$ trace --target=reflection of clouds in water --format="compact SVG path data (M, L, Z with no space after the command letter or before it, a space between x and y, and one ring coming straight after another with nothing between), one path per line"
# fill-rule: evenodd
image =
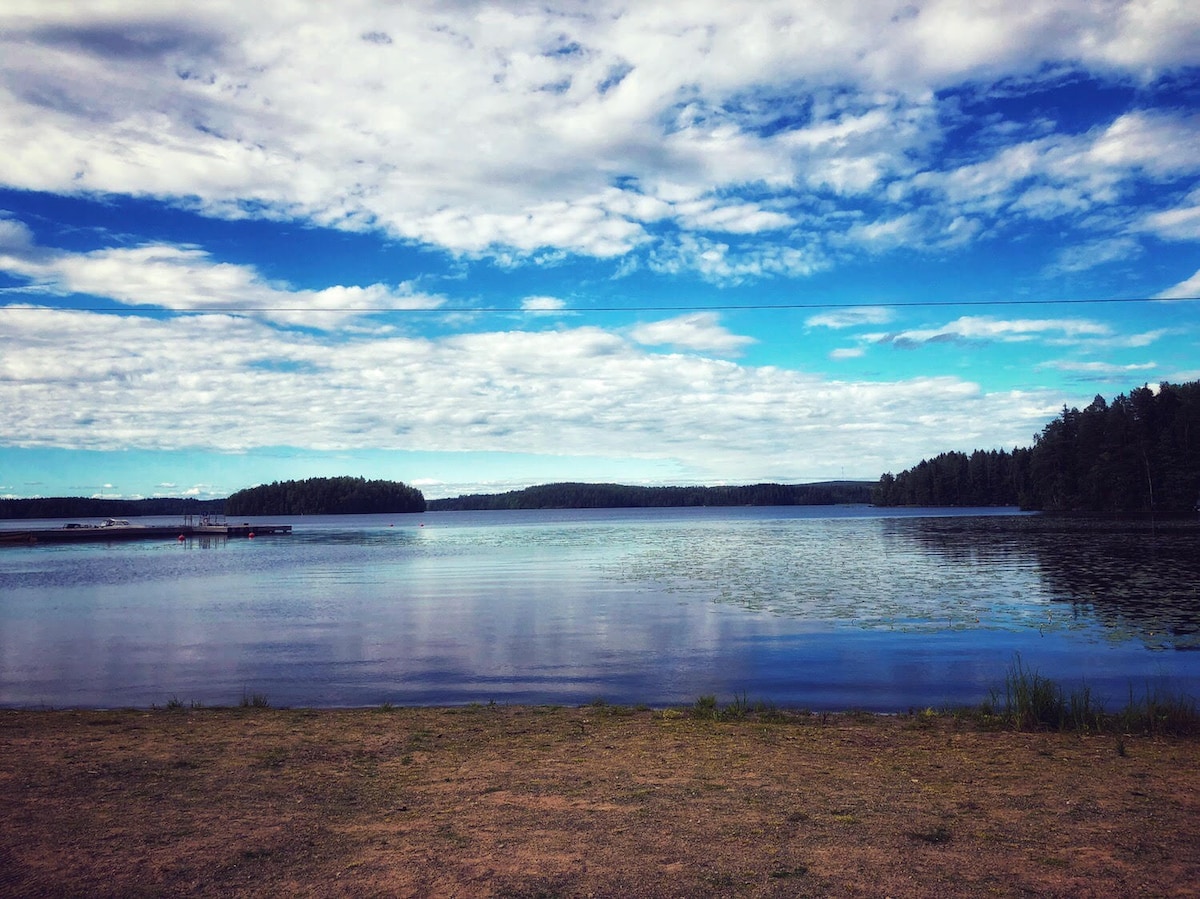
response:
M272 702L323 705L484 701L690 701L700 694L734 691L836 708L865 703L888 709L950 697L973 702L994 682L1015 649L1059 672L1111 670L1114 680L1192 665L1197 653L1147 653L1145 648L1194 641L1199 530L1081 528L1039 517L935 518L825 517L765 518L771 511L678 511L614 523L604 512L571 523L537 512L479 527L432 523L475 519L427 517L430 527L365 530L307 522L298 539L238 541L207 547L137 545L0 552L0 664L0 703L161 704L171 697L227 705L247 691L267 693Z
M1200 529L1193 527L1174 530L1094 526L1038 516L950 517L930 518L796 519L663 529L611 568L618 577L661 584L665 589L705 595L717 601L786 616L864 628L927 631L984 629L1095 632L1099 623L1108 639L1142 638L1150 645L1196 645L1200 608L1196 585L1200 580Z
M926 552L957 563L979 552L986 561L997 553L1028 558L1034 561L1045 591L1055 601L1050 611L1057 619L1099 623L1107 640L1138 639L1151 648L1200 648L1200 523L1195 519L1084 518L1049 516L984 519L927 519L916 522L911 534Z

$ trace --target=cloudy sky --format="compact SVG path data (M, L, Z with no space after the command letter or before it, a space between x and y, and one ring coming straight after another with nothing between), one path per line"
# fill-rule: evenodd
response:
M687 2L161 2L157 0L5 0L0 18L0 495L218 495L273 479L343 474L400 479L435 497L571 479L648 485L876 478L943 451L1024 446L1062 408L1152 383L1200 379L1200 7L1170 0Z

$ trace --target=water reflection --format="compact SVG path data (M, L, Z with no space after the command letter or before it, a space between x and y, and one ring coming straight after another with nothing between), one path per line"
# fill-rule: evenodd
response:
M888 517L864 511L760 510L425 516L397 528L380 519L296 520L292 538L12 548L0 552L0 705L162 704L170 697L228 705L246 691L265 693L277 704L353 705L487 701L685 703L704 693L741 694L799 706L889 708L979 700L1017 652L1051 676L1085 675L1119 695L1130 679L1181 676L1200 681L1200 654L1147 652L1147 647L1195 645L1198 529L1061 523L1037 516Z
M1071 621L1096 621L1111 639L1137 638L1150 648L1200 649L1200 524L1195 517L1176 519L1118 519L1037 516L1005 518L933 518L908 521L899 529L893 521L884 525L899 538L917 541L924 551L953 565L973 565L979 561L1002 570L1027 560L1035 564L1055 613Z
M931 633L953 630L1073 631L1086 638L1118 641L1135 638L1150 648L1192 649L1200 645L1200 525L1196 520L1100 520L1027 515L950 516L725 522L664 529L611 564L611 576L654 583L669 591L708 596L717 601L757 611L863 629Z

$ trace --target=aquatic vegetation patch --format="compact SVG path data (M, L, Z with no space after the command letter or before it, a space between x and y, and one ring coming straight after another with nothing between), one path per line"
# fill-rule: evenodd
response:
M617 558L597 565L608 576L667 592L689 594L754 611L855 628L909 632L984 630L1074 632L1093 640L1140 640L1149 648L1200 647L1200 560L1200 529L1176 528L1165 533L1073 526L1016 516L1010 519L956 517L921 519L812 519L724 522L658 529Z

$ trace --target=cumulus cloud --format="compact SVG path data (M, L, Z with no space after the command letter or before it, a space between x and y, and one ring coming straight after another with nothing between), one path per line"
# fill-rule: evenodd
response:
M821 461L854 458L863 471L883 470L901 459L942 451L952 434L965 446L1009 444L1035 431L1060 398L1036 393L984 393L977 385L951 377L920 377L894 382L837 382L772 367L750 367L695 355L651 353L617 334L590 326L545 332L515 331L455 335L434 340L402 337L348 340L274 328L252 319L210 314L163 319L8 306L0 336L0 426L12 446L71 446L94 450L205 448L234 451L289 444L318 450L379 449L506 452L674 460L705 477L742 478L748 470L810 475Z
M531 296L522 300L521 305L522 309L529 311L534 311L551 312L561 310L565 308L565 302L559 298L546 296Z
M157 1L60 5L17 1L0 12L0 124L6 139L0 183L23 190L158 197L216 216L300 219L325 227L380 231L468 256L561 252L609 259L645 250L658 265L694 265L714 280L811 273L821 266L813 222L843 233L823 204L834 197L862 216L853 237L878 249L914 242L933 249L972 239L984 228L975 215L1068 216L1124 196L1136 182L1196 171L1197 121L1175 113L1134 111L1118 115L1090 134L1038 137L944 170L934 156L954 122L939 91L1043 76L1068 64L1101 77L1145 83L1194 62L1200 19L1183 4L1041 0L1018 7L917 3L901 8L869 2L761 2L748 9L710 0L669 7L611 2L561 6L356 0L335 6L213 2L166 12ZM756 257L718 249L690 252L671 229L702 242L720 234L769 238ZM913 214L926 190L953 208L946 222ZM881 215L868 208L881 195L898 201ZM795 250L797 224L809 229L804 248Z
M721 325L719 315L712 312L698 312L656 322L639 325L631 329L631 337L637 343L650 346L665 345L683 349L714 352L720 354L736 354L749 344L755 342L753 338L731 333Z
M703 278L718 284L731 285L769 276L803 277L827 268L832 264L824 252L810 245L794 246L765 245L743 246L683 233L674 243L665 243L651 254L647 264L652 270L664 274L697 273Z
M267 282L253 267L216 262L206 250L193 246L158 244L76 253L36 246L18 221L6 230L16 236L6 241L5 230L0 226L0 271L31 281L34 286L61 294L80 294L111 299L121 304L181 311L228 311L241 314L257 314L278 322L303 324L309 327L337 327L354 317L385 310L437 308L444 300L416 292L410 284L335 285L319 290L298 290Z

